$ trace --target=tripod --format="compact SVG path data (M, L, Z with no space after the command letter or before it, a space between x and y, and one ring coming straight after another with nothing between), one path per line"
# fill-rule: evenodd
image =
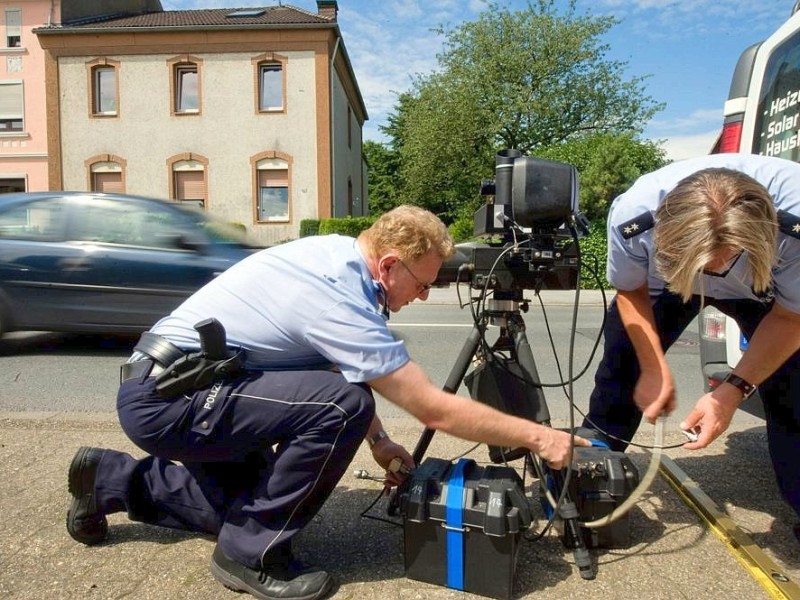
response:
M518 289L510 291L496 291L488 303L488 307L478 317L448 376L443 388L446 392L455 393L463 381L467 384L473 398L504 412L529 419L546 426L550 426L550 417L533 355L525 333L525 324L520 311L521 302L527 309L527 301L522 298L522 291ZM564 538L569 542L582 579L594 579L595 572L578 523L578 510L567 489L562 472L552 472L555 496L561 498L557 506L558 512L570 534ZM530 452L524 448L489 448L493 462L503 462L520 458ZM420 465L436 431L427 427L421 435L412 454L415 464ZM490 349L485 343L485 331L490 324L499 326L499 335ZM400 491L398 488L390 502L388 510L390 515L396 514L399 504ZM509 358L500 362L496 357L502 352L508 353ZM468 368L477 360L477 367L467 376Z

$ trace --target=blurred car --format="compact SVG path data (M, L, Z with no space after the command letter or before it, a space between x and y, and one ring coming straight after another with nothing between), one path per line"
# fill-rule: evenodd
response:
M238 261L258 249L247 243L243 230L213 219L201 210L175 202L128 195L80 192L39 192L0 195L0 334L16 330L37 330L88 333L134 333L146 330L156 321L169 313L193 292Z

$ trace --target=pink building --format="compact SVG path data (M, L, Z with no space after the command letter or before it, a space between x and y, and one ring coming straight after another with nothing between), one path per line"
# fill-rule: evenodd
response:
M48 158L46 120L44 53L33 30L59 17L52 12L59 9L58 2L47 0L17 0L13 2L0 1L0 54L2 58L0 62L0 193L19 191L39 191L48 189Z

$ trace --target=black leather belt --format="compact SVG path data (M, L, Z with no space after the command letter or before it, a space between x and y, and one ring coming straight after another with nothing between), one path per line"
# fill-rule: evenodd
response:
M153 360L147 359L143 359L134 362L122 364L120 371L120 384L128 380L137 378L142 379L146 377L153 377L157 376L165 370L163 366L160 365Z

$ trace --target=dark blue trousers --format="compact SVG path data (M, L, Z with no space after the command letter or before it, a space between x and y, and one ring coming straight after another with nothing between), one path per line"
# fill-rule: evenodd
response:
M590 398L589 412L583 426L597 428L625 441L609 439L611 449L624 451L640 424L642 415L633 401L633 391L640 372L637 358L621 320L615 299L609 307L604 333L604 352L595 376L595 386ZM800 516L800 462L796 459L800 446L800 354L799 351L758 388L764 403L769 449L773 466L782 496ZM684 304L678 296L665 292L656 299L653 308L664 352L670 347L699 312L700 299L696 297ZM750 337L770 308L770 304L747 300L719 300L706 298L706 304L714 306L736 321L746 336Z
M176 398L162 399L155 391L155 378L124 381L119 390L117 406L121 426L133 442L151 456L138 460L123 452L107 451L99 464L95 491L100 510L106 512L127 511L131 519L162 526L212 534L226 555L252 568L260 568L266 553L286 543L313 518L340 480L364 438L375 411L374 399L368 386L348 383L341 374L327 371L258 372Z

